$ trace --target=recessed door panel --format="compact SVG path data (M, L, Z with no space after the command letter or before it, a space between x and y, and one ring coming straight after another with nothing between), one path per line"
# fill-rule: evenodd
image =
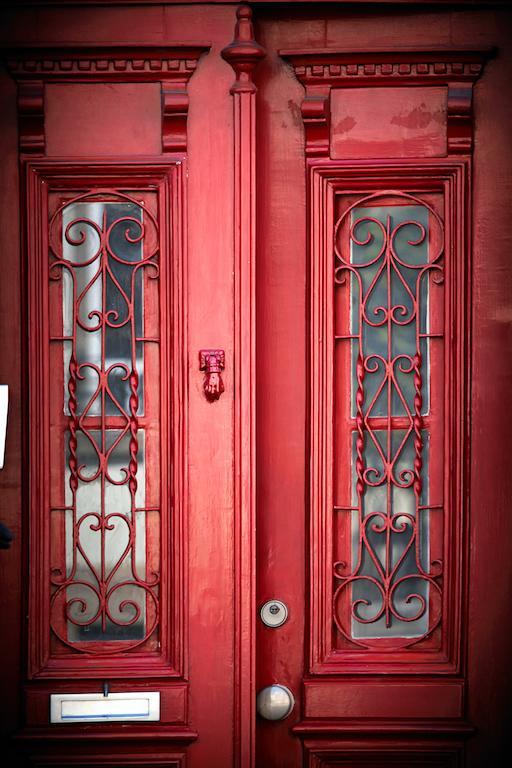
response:
M181 513L173 487L183 461L170 426L179 411L180 391L176 386L171 399L171 373L180 366L172 357L173 313L179 310L168 300L176 254L169 248L171 223L167 210L173 194L179 194L179 176L173 166L146 173L146 182L113 186L105 166L87 179L84 166L75 166L65 179L54 165L31 167L32 195L40 217L29 222L33 244L31 271L31 414L41 425L32 453L33 561L41 563L41 573L33 569L31 621L32 675L60 676L65 669L92 676L124 666L136 675L147 674L148 664L167 676L178 674L183 656L182 620L174 606L179 604L182 585L172 577L175 562L181 562L183 543L172 532ZM116 172L127 179L132 170L126 167ZM143 654L144 664L137 670L136 654Z

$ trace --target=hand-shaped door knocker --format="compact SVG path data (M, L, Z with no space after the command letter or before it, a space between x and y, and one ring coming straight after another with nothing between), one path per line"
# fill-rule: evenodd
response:
M224 350L216 349L201 350L199 354L200 370L205 372L203 388L206 398L211 402L217 400L224 391L224 385L222 380L221 373L225 366L225 354Z

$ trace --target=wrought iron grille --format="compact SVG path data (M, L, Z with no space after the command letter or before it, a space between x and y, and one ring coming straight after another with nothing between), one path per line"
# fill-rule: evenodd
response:
M63 392L53 391L54 398L62 397L65 450L64 463L65 504L60 511L65 520L61 544L60 567L52 568L50 621L53 634L67 647L84 653L109 654L141 646L155 633L159 623L159 569L153 567L155 559L148 559L149 543L148 514L160 512L146 505L147 445L151 424L145 415L145 395L149 386L144 373L146 344L160 342L157 336L145 334L146 290L149 280L159 281L159 235L157 218L142 201L111 188L84 193L63 202L49 220L50 279L61 284L61 334L49 337L52 343L61 345L64 370Z
M351 645L392 650L417 643L435 630L441 616L442 560L430 556L431 515L442 508L437 499L431 498L429 475L430 450L431 344L442 342L442 329L432 328L432 291L443 289L444 225L437 211L427 201L392 189L366 196L349 205L336 222L334 238L336 313L342 317L341 330L335 327L335 345L348 345L344 353L352 385L350 416L345 455L351 462L352 497L349 503L335 504L335 514L344 515L344 535L350 542L350 557L334 560L334 620L336 628ZM347 472L347 467L337 465L341 457L335 456L335 472ZM342 389L335 376L335 388L346 398L346 381Z

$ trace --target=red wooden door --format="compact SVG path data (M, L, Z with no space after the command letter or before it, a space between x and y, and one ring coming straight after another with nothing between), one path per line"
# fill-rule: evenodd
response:
M16 534L9 550L0 552L4 674L3 712L12 765L106 765L298 768L302 766L472 766L501 760L506 743L507 608L499 597L508 583L509 479L507 393L512 373L507 349L512 275L507 252L510 112L505 93L512 63L507 30L511 13L487 3L434 4L252 3L252 10L229 3L161 2L41 3L7 9L3 24L2 121L2 376L11 394L1 519ZM285 718L271 721L272 704L260 692L283 685L292 696Z
M234 708L233 507L232 472L232 319L228 312L219 313L214 287L231 296L232 250L222 246L232 238L231 180L207 212L201 167L208 167L209 184L232 173L232 138L224 126L230 120L232 71L218 55L199 73L214 39L225 45L233 38L233 9L211 16L193 9L167 9L171 45L159 8L104 8L97 14L75 6L53 13L46 7L32 45L27 43L19 9L7 13L4 91L8 104L17 91L18 119L6 121L4 138L9 171L5 195L14 203L13 178L19 178L19 203L10 209L6 230L19 247L9 282L11 295L23 297L11 303L10 321L19 329L7 334L7 348L14 350L6 473L1 477L17 489L17 514L3 517L16 536L1 571L13 603L6 610L9 701L4 709L7 730L14 733L12 764L167 765L207 765L213 753L218 764L231 765L239 748L233 737ZM219 402L210 402L202 386L207 375L213 389L221 361L204 354L210 371L200 371L200 351L222 347L227 354L226 393ZM210 124L216 152L204 140L204 123L189 119L190 84L195 77L198 98L219 106ZM203 247L214 230L217 238L204 260ZM23 446L23 461L16 461L13 445ZM199 223L193 235L189 215Z
M486 332L490 284L498 276L499 249L484 239L488 174L499 151L484 109L492 101L505 121L495 89L501 65L488 46L501 45L489 30L500 16L416 12L307 9L290 23L286 13L259 12L258 33L268 55L258 70L257 349L257 547L258 609L270 600L281 600L288 608L288 620L276 629L257 622L258 690L275 683L288 687L296 699L292 713L280 722L257 719L257 764L281 766L483 765L490 753L499 762L506 745L498 735L501 714L484 713L483 692L501 688L488 647L503 649L501 638L486 639L476 602L489 587L491 560L506 558L499 544L485 555L483 493L493 496L491 476L482 477L484 410L498 408L494 395L485 398L481 381ZM492 590L485 601L487 619L497 606ZM483 24L477 41L475 23Z

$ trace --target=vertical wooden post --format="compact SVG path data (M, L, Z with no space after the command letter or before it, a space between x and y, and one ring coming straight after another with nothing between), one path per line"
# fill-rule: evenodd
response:
M234 496L235 613L234 750L234 764L242 768L248 768L254 764L255 718L255 564L255 293L255 106L256 88L251 77L255 66L265 55L265 51L254 39L251 8L243 5L238 8L234 40L222 52L222 56L234 69L236 78L231 90L233 97L234 135L234 248L235 270L234 305L234 358L235 439Z

